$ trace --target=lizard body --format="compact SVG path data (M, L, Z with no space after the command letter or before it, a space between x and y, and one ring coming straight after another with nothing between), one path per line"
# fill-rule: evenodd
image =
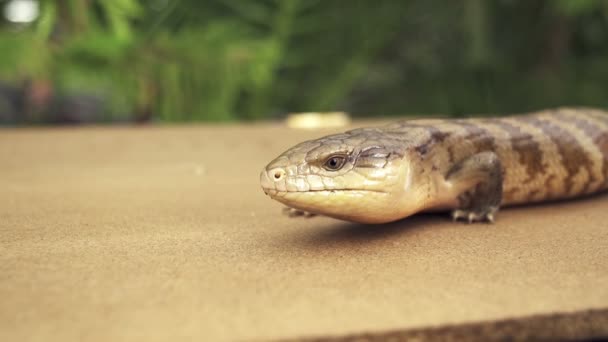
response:
M523 115L498 118L408 120L377 128L363 128L304 142L289 149L267 165L260 175L263 191L274 199L296 209L346 220L365 223L380 223L394 221L422 211L451 210L454 218L463 218L469 221L492 221L500 206L530 203L583 196L608 189L608 113L599 110L582 108L560 108Z

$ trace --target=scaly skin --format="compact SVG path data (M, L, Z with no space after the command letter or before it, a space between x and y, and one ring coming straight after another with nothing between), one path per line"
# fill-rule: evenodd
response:
M321 215L362 223L380 223L394 221L422 211L439 210L451 210L454 217L474 221L492 221L500 206L569 198L600 192L608 188L608 113L599 110L580 108L560 108L530 114L500 118L448 120L444 119L410 120L378 128L363 128L304 142L289 149L267 165L261 174L261 185L266 194L292 208Z

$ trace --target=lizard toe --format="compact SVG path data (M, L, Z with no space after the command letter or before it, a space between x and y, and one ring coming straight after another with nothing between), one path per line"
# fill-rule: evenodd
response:
M316 216L316 214L293 208L288 207L284 207L282 213L283 211L283 214L291 218L299 217L303 217L308 218Z
M495 219L495 215L498 210L498 207L490 207L480 210L456 209L452 211L452 218L455 222L461 219L470 224L476 222L486 222L493 223Z

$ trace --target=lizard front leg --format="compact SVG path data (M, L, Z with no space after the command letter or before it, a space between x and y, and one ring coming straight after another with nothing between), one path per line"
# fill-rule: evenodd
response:
M488 151L476 154L460 162L452 167L446 176L446 181L452 185L458 195L459 207L451 212L454 220L463 218L470 223L480 221L486 221L493 222L495 214L499 209L502 197L502 191L503 177L501 164L497 155L493 152Z

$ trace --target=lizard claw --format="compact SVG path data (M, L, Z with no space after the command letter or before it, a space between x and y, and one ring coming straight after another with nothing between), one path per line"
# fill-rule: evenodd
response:
M469 224L473 223L474 219L476 218L476 214L472 212L471 211L468 215L468 222Z
M315 214L297 209L292 208L288 207L284 207L282 212L285 215L292 218L297 217L303 217L308 218L316 216L316 214Z
M453 210L451 214L453 221L457 221L463 219L470 224L476 222L480 222L485 221L493 223L495 219L495 214L499 208L494 207L490 207L485 210L480 211L457 209Z
M451 215L453 221L457 221L461 218L467 217L466 216L466 212L462 210L458 209L454 210L453 210Z

